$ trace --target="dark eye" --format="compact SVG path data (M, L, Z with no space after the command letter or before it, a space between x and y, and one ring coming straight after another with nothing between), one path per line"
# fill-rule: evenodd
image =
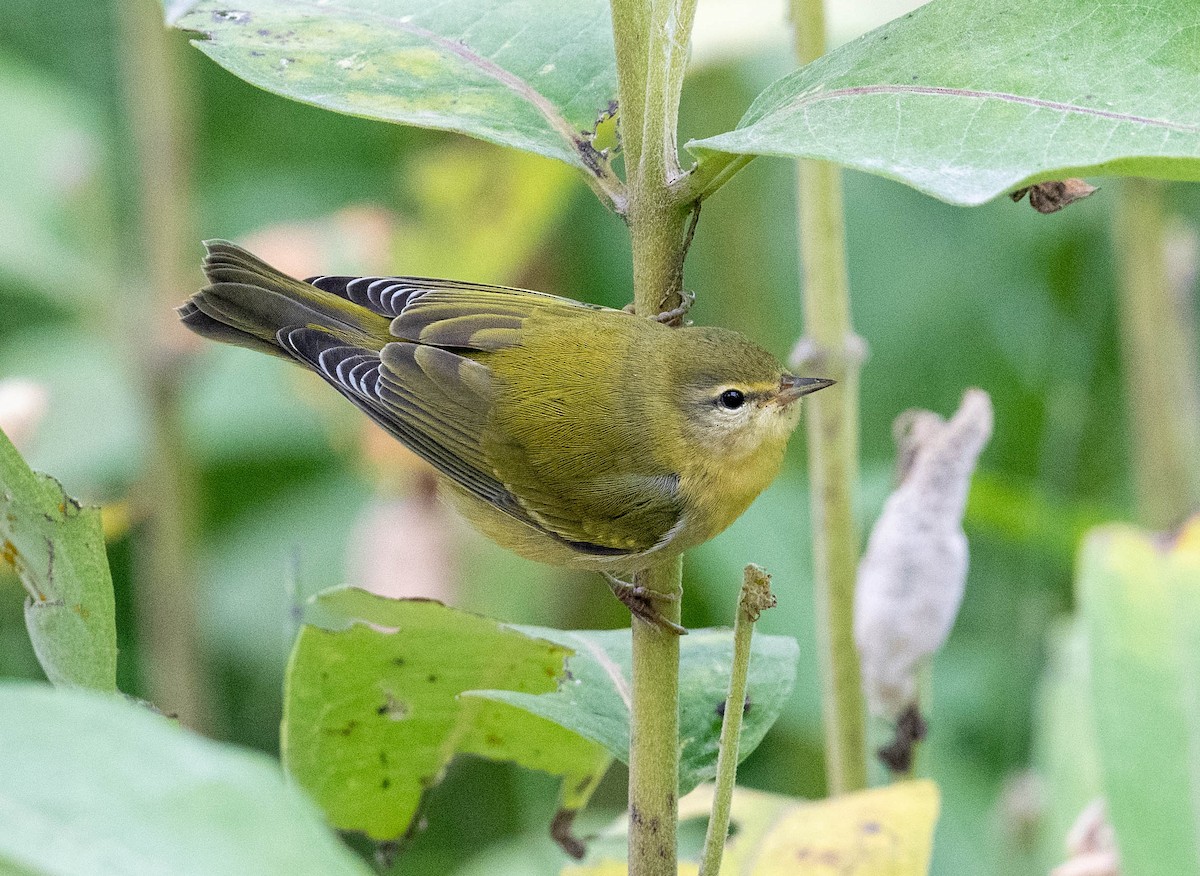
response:
M735 410L741 407L745 401L745 397L743 393L736 389L728 389L721 393L718 399L718 404L725 409Z

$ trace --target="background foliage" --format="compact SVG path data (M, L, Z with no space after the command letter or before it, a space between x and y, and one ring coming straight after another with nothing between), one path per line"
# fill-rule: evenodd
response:
M1076 537L1092 521L1129 517L1128 452L1116 348L1110 214L1116 185L1052 218L1002 200L971 210L949 207L887 180L848 173L846 189L854 321L872 351L863 375L864 522L874 518L891 482L891 420L909 406L952 411L966 386L980 386L993 395L997 423L967 510L973 562L962 616L933 673L932 737L923 755L943 794L933 873L1015 873L1036 855L1015 780L1032 761L1031 730L1047 632L1069 608ZM0 204L0 377L28 377L50 388L49 414L22 451L35 468L54 473L72 495L103 504L116 586L122 690L138 693L144 668L136 644L129 493L143 471L148 417L129 349L161 314L130 314L118 306L136 282L134 170L114 0L52 4L10 0L0 7ZM629 246L621 225L565 167L479 142L326 113L258 91L192 52L183 55L196 117L194 215L197 236L258 240L257 250L301 273L390 270L530 286L616 307L628 301ZM183 440L197 471L199 495L200 614L215 735L268 750L277 746L282 674L298 597L358 579L373 540L363 531L364 513L392 514L412 541L432 537L400 512L420 501L421 477L370 436L336 399L286 366L242 351L200 347L183 386ZM739 774L747 786L794 795L818 795L823 787L801 438L796 438L785 474L727 534L687 556L684 621L689 627L730 623L742 564L752 560L772 571L781 606L760 622L763 633L801 634L797 689L784 716ZM694 319L741 329L784 358L799 334L792 162L761 159L706 205L686 279L698 296ZM556 780L485 761L462 760L428 803L428 828L404 860L416 872L528 872L531 842L559 861L543 831L556 805ZM555 572L514 559L464 529L448 523L450 563L429 572L427 593L506 621L571 628L623 626L623 609L589 576ZM756 93L793 66L780 23L780 45L702 59L684 89L682 140L732 129ZM20 584L0 571L0 677L40 677L21 617ZM619 773L603 784L589 814L597 823L624 805ZM1171 188L1173 207L1187 216L1200 207L1194 187Z

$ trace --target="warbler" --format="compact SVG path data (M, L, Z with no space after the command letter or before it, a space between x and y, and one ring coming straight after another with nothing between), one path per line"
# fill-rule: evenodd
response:
M769 353L734 331L709 327L673 327L623 311L515 288L415 277L318 276L302 282L287 276L231 242L207 241L204 270L209 283L176 311L186 326L204 337L261 351L307 366L442 475L449 497L465 517L499 544L535 561L604 573L619 598L644 619L682 631L662 618L643 592L618 578L705 542L725 529L776 476L799 415L799 399L833 381L792 375Z

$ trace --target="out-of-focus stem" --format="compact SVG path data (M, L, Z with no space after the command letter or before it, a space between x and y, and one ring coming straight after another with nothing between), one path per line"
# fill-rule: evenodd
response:
M1194 314L1190 305L1191 288L1182 288L1168 276L1166 221L1162 182L1131 178L1123 182L1114 206L1114 244L1119 270L1120 327L1126 400L1133 451L1133 474L1138 516L1145 525L1161 529L1176 525L1200 505L1200 407Z
M713 804L699 870L700 876L715 876L719 873L728 831L739 753L740 734L745 705L748 674L754 625L762 611L775 605L776 601L770 589L770 576L758 565L748 564L745 568L734 629L731 676L720 738Z
M840 170L826 162L798 161L799 242L803 273L802 293L805 334L794 356L808 373L837 380L837 385L805 401L811 494L816 620L821 667L828 784L833 794L866 787L866 728L858 658L853 636L853 601L859 545L852 505L858 476L858 429L859 375L864 346L851 327ZM799 60L807 64L825 52L825 27L822 0L792 0L791 11Z
M124 347L136 371L150 411L146 467L134 496L140 526L135 553L135 592L141 662L149 697L161 708L195 729L208 729L210 722L206 672L198 638L193 540L196 522L196 481L183 441L179 402L183 336L172 309L198 282L189 254L193 247L189 214L190 114L179 54L183 44L163 26L161 4L152 0L130 0L119 4L126 112L135 142L138 190L138 256L119 267L141 273L123 283L120 325Z

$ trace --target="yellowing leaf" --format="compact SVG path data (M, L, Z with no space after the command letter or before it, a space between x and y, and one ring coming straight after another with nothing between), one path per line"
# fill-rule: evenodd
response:
M939 796L935 785L927 780L897 784L815 803L797 805L782 816L771 829L748 872L756 876L923 876L928 872L932 851L933 830L938 814Z
M818 801L806 801L751 789L735 788L731 809L731 837L726 843L719 876L924 876L928 872L940 799L935 783L923 780L894 784L890 786ZM617 858L623 851L629 823L624 816L592 844L594 859L583 865L572 865L562 870L562 876L625 876L628 866ZM702 785L679 801L680 820L706 818L712 806L713 785ZM688 861L679 864L680 875L698 873L696 863Z

